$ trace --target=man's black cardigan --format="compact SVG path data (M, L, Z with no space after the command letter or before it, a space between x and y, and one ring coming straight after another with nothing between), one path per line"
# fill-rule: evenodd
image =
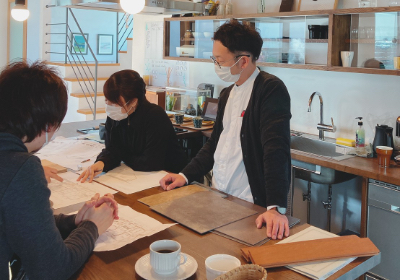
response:
M289 189L291 174L290 135L290 97L286 87L280 79L268 73L261 71L255 80L249 103L243 117L241 132L241 144L244 164L255 204L265 207L272 205L277 205L281 207L287 207L287 194ZM222 90L219 98L217 118L211 137L195 157L182 171L190 182L198 180L213 168L215 151L221 134L223 130L223 121L224 111L233 85Z

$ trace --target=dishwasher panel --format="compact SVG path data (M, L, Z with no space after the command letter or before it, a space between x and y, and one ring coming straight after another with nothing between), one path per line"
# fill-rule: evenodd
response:
M400 271L399 259L400 249L400 193L399 188L400 187L371 180L369 184L368 205L368 212L367 235L378 248L381 252L381 263L371 270L371 272L385 279L395 280L399 279Z

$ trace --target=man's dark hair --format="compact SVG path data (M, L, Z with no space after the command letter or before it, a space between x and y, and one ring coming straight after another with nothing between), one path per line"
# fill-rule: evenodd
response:
M63 81L58 75L57 71L44 63L37 61L30 65L26 62L18 62L10 64L4 68L0 75L0 132L10 133L22 139L26 137L26 142L30 142L33 140L49 127L59 127L66 114L68 102L67 90Z
M252 56L252 61L254 62L258 59L262 49L263 41L259 33L255 28L248 24L241 23L236 19L231 19L231 20L220 26L215 33L213 39L219 41L231 52L235 54L239 52L249 52Z
M144 81L136 71L132 70L121 70L111 75L109 79L105 83L103 88L104 94L107 100L122 107L125 104L121 104L120 97L121 95L125 100L127 102L129 102L136 98L138 99L138 105L145 99L146 89L146 85Z

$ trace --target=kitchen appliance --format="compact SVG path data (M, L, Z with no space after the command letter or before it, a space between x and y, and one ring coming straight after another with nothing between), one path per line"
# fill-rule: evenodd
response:
M176 14L199 13L204 13L205 7L203 3L195 3L191 1L163 0L164 1L150 0L145 0L145 5L144 9L139 14L148 14L153 15L162 14L167 15ZM54 2L56 6L96 10L115 11L124 12L120 5L120 0L58 0Z
M367 228L367 235L371 240L381 251L381 262L367 273L367 279L399 279L400 271L400 267L398 264L398 255L400 251L400 244L398 241L398 234L400 231L400 186L390 184L370 179L368 186L368 205Z
M386 125L379 125L379 123L376 127L375 136L373 142L373 146L374 156L376 156L376 146L388 146L394 148L393 135L393 128Z

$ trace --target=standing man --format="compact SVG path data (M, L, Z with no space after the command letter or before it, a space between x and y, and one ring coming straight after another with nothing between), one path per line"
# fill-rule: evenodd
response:
M187 166L178 174L168 174L159 182L166 191L184 185L195 180L199 180L213 168L213 186L219 190L267 208L267 210L256 219L256 226L260 228L266 223L268 237L281 239L289 234L288 220L285 215L291 172L290 139L290 97L284 84L279 78L260 70L255 66L261 52L263 41L259 33L252 27L233 19L218 28L214 35L213 55L212 59L215 65L215 72L223 81L235 83L221 91L219 100L217 117L213 132L209 140Z

